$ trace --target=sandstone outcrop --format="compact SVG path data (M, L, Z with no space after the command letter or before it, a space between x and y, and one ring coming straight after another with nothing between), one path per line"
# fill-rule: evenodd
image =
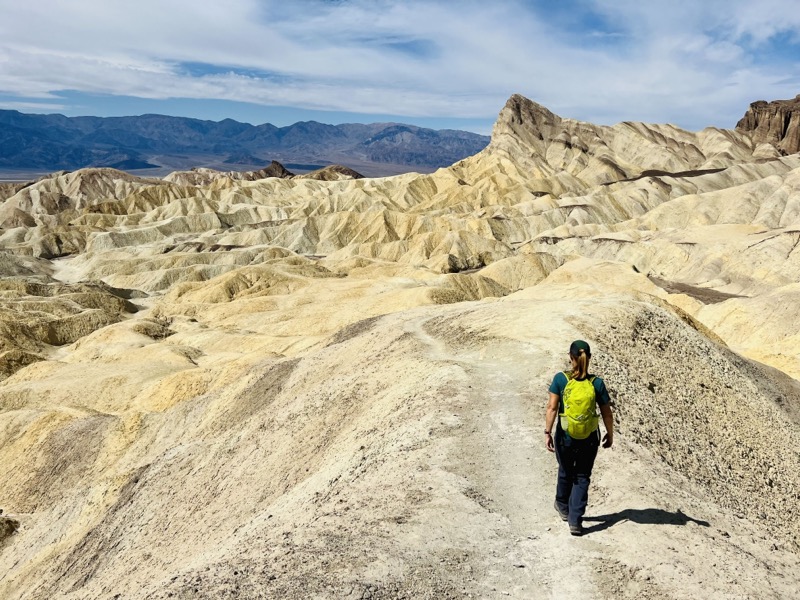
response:
M334 181L363 178L363 176L354 170L341 165L332 165L303 174L297 175L287 170L283 165L275 161L265 168L255 171L220 171L208 168L196 168L189 171L176 171L166 176L163 180L185 186L208 186L214 183L219 187L219 182L231 181L255 181L272 177L284 179L311 179L323 181Z
M486 150L430 175L336 179L232 176L221 172L174 173L167 180L137 179L109 169L60 173L14 191L0 204L0 457L0 499L5 515L0 541L0 596L9 598L342 597L684 597L793 597L800 560L800 383L800 302L800 155L771 154L747 133L710 128L693 133L668 125L623 123L610 127L568 120L521 96L512 96L500 114ZM575 337L592 343L594 370L605 377L614 399L618 432L614 452L600 452L587 519L590 546L570 537L551 507L556 464L540 442L547 386Z
M269 165L262 169L254 171L220 171L208 168L196 168L189 171L175 171L164 177L164 180L182 185L203 186L221 179L241 181L254 181L270 177L289 178L295 176L280 163L273 160Z
M752 103L743 117L736 125L736 130L751 135L754 142L771 144L784 154L790 154L800 152L800 94L793 100L779 100L768 102L762 100Z
M352 169L341 165L330 165L303 175L296 175L297 178L321 180L324 181L334 181L363 178L363 175Z

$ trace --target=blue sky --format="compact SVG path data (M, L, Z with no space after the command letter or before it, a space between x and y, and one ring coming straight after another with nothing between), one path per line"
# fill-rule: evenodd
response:
M509 95L520 92L562 116L605 124L628 120L673 123L692 130L708 126L733 127L752 100L790 98L800 93L800 0L551 0L442 1L438 0L228 0L216 3L176 0L99 1L95 0L0 0L0 107L26 112L108 116L153 113L285 125L304 119L329 123L399 121L435 128L457 128L487 133Z

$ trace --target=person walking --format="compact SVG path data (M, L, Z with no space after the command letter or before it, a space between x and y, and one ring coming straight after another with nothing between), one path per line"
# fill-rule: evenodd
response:
M588 502L588 492L592 470L600 442L600 435L596 407L599 406L606 432L602 442L603 448L611 448L613 441L613 416L611 411L609 395L603 380L589 373L589 364L591 353L589 344L582 340L576 340L570 345L569 354L572 369L555 375L549 389L549 399L546 410L545 435L546 450L555 453L559 467L556 491L555 508L563 520L568 522L570 534L579 536L585 533L581 522Z

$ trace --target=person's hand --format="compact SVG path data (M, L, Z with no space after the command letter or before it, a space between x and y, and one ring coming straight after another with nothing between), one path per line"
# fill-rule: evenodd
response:
M554 443L553 439L552 434L549 434L545 433L546 441L545 439L546 445L546 449L550 452L554 452Z
M611 433L607 432L604 436L603 438L602 445L603 448L611 448L613 443L613 433Z

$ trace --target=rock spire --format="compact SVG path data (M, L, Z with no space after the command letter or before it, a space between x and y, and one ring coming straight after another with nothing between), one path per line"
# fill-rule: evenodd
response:
M800 94L791 100L779 100L768 102L761 100L752 103L744 116L736 125L736 131L749 134L757 142L766 142L774 145L784 154L791 154L800 152Z

